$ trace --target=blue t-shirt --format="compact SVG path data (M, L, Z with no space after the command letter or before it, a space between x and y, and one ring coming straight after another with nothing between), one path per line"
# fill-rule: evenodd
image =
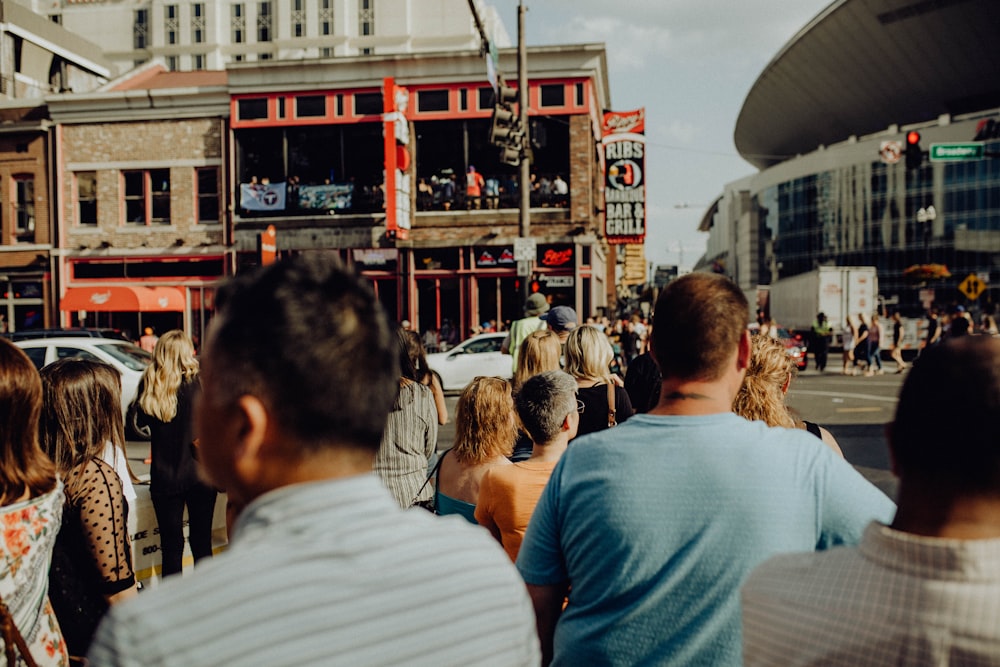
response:
M812 435L800 430L776 429L728 413L697 417L638 415L615 428L591 434L573 442L556 467L531 520L516 564L526 583L538 585L570 584L569 602L555 629L553 665L741 664L740 587L750 570L773 554L858 543L869 520L891 521L895 508L893 502Z

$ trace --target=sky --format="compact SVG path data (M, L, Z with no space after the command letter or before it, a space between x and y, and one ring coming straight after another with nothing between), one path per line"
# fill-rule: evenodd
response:
M528 46L600 42L606 44L612 108L621 112L646 107L647 240L646 260L654 264L675 264L687 270L703 255L708 235L696 229L707 206L721 194L726 184L757 171L739 156L732 139L736 121L747 93L769 62L794 35L829 5L832 0L548 0L523 0L526 7L526 33ZM517 0L485 0L496 8L514 43L517 39Z

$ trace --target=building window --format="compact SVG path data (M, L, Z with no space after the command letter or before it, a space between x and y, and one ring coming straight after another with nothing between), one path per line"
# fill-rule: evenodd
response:
M269 116L267 99L244 99L237 102L239 120L243 121L248 120L266 120Z
M201 224L215 224L220 221L219 188L219 169L215 167L196 169L197 187L198 218L197 222Z
M191 5L191 34L193 43L204 43L205 39L205 29L206 25L205 8L205 3L195 3Z
M462 112L468 110L468 93L467 89L459 89L459 108Z
M169 169L155 169L151 170L135 170L123 171L125 209L126 223L138 225L161 224L170 224L170 176Z
M565 87L561 84L551 84L549 85L541 85L540 88L541 93L540 98L540 106L545 107L558 107L565 106Z
M147 49L149 24L147 9L139 9L135 11L133 27L133 45L135 49Z
M326 115L326 100L325 96L301 96L295 98L296 112L296 117L302 118L307 117L322 117Z
M354 96L354 111L355 115L367 115L382 114L383 108L382 93L356 93Z
M265 61L273 59L273 55L272 53L268 53L264 52L266 53L260 53L258 56L258 60L261 61Z
M177 44L178 38L178 5L164 5L164 27L167 45Z
M329 47L322 47L319 53L320 57L324 58L328 58L333 57L333 49Z
M293 0L292 6L291 19L294 37L303 37L305 34L305 29L306 17L304 9L304 0Z
M433 112L448 111L449 107L449 95L447 90L431 90L429 91L420 91L418 94L418 112Z
M269 0L258 3L257 26L257 42L270 42L272 33L272 13L273 11L272 4ZM270 59L262 54L261 60Z
M16 240L20 242L35 242L35 213L34 190L34 176L26 174L14 176L14 197L15 231Z
M197 70L205 70L205 60L206 56L203 54L192 54L192 69Z
M321 0L320 3L319 15L320 31L321 35L328 35L332 34L333 26L333 21L332 0Z
M166 56L166 65L168 70L173 71L178 71L178 56Z
M359 19L359 34L363 36L375 35L375 21L374 0L361 0L360 4Z
M231 6L231 41L234 43L244 43L246 39L245 31L246 25L244 5L240 3L236 3ZM237 61L242 60L242 58L236 57Z
M494 107L495 96L492 87L478 88L478 106L479 110L492 110Z
M77 200L77 224L82 225L97 225L97 174L93 171L75 173Z
M576 107L582 107L585 105L584 88L584 84L579 82L575 84Z

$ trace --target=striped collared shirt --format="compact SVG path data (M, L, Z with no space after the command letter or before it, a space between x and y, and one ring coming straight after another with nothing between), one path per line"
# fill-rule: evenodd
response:
M419 509L401 511L373 476L364 476L285 487L262 496L246 508L237 523L230 550L183 577L166 582L128 602L114 606L100 628L89 657L93 666L148 665L187 667L227 665L534 665L540 661L533 611L524 586L504 552L487 533L460 519L439 518Z
M751 574L743 589L743 625L745 665L931 665L1000 666L1000 539L966 540L928 538L897 531L878 523L871 523L857 548L838 548L822 553L780 555L766 562Z

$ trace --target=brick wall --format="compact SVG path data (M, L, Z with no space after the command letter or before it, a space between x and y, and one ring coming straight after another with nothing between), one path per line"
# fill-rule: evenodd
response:
M219 119L200 118L132 123L106 123L65 126L63 130L63 207L62 212L68 248L98 248L106 243L115 248L171 247L181 240L185 246L223 243L222 224L197 224L196 167L218 163L222 157L222 125ZM124 188L122 170L168 168L170 172L170 224L124 224ZM74 170L97 172L97 226L77 225ZM220 168L220 192L225 190Z
M2 230L0 241L3 245L16 245L15 225L16 205L16 184L14 179L19 176L28 176L34 179L34 202L35 232L33 241L22 241L22 243L51 244L50 207L48 191L46 140L44 134L34 134L16 134L0 136L0 202L2 206L0 217L0 226ZM8 258L5 262L5 266L12 266Z

